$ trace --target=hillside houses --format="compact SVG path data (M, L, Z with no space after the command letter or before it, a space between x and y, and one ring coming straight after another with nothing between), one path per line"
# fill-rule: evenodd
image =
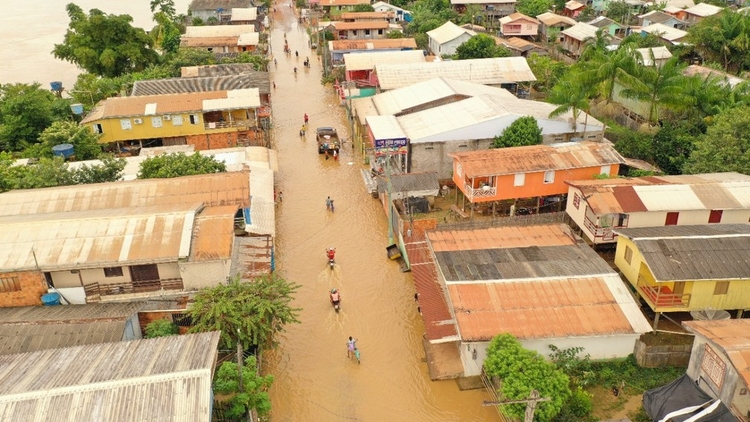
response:
M441 26L433 30L426 32L429 39L429 48L432 53L437 56L451 56L456 53L456 49L470 38L476 35L474 31L460 27L450 21L448 21Z

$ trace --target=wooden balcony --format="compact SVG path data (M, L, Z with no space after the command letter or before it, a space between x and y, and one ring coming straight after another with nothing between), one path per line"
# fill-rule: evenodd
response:
M146 281L114 283L109 283L105 284L96 282L84 285L84 289L86 296L88 302L96 302L100 301L102 296L108 296L148 292L164 290L183 290L183 282L181 278L176 278L172 279L166 279Z
M487 198L491 198L495 196L497 192L497 188L493 186L485 186L478 188L474 188L469 184L464 184L464 193L469 200L473 202L474 199Z
M640 276L636 287L646 301L647 300L654 311L660 311L660 309L669 308L688 308L690 303L691 294L685 293L673 293L671 289L667 286L654 286L647 284L645 280Z
M205 122L204 127L207 130L212 130L232 128L248 128L255 127L256 125L254 120L236 120L234 121L208 122Z

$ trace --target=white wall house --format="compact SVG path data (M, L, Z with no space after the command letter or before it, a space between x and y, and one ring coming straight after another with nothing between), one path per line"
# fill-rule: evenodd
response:
M455 54L457 48L476 34L475 32L459 26L448 20L445 24L427 33L429 40L429 50L435 55L440 57L445 56L451 56Z
M581 231L583 237L592 244L615 244L618 236L612 230L617 228L654 227L670 225L695 225L711 223L722 224L747 223L750 219L750 176L734 173L673 176L656 176L641 178L595 180L585 180L568 182L569 187L566 208L566 212Z

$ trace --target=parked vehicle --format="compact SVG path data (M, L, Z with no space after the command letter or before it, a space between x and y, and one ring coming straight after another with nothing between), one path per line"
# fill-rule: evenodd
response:
M318 146L318 153L321 154L327 153L332 154L335 152L338 154L340 147L340 143L338 135L336 129L331 127L320 127L316 129L316 138Z

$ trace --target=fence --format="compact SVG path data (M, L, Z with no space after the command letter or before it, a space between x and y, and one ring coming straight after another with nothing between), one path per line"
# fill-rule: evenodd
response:
M496 227L525 226L563 223L567 223L567 216L565 212L548 213L524 215L519 215L511 217L501 217L485 218L468 221L456 221L438 222L438 229L462 230L481 229Z

